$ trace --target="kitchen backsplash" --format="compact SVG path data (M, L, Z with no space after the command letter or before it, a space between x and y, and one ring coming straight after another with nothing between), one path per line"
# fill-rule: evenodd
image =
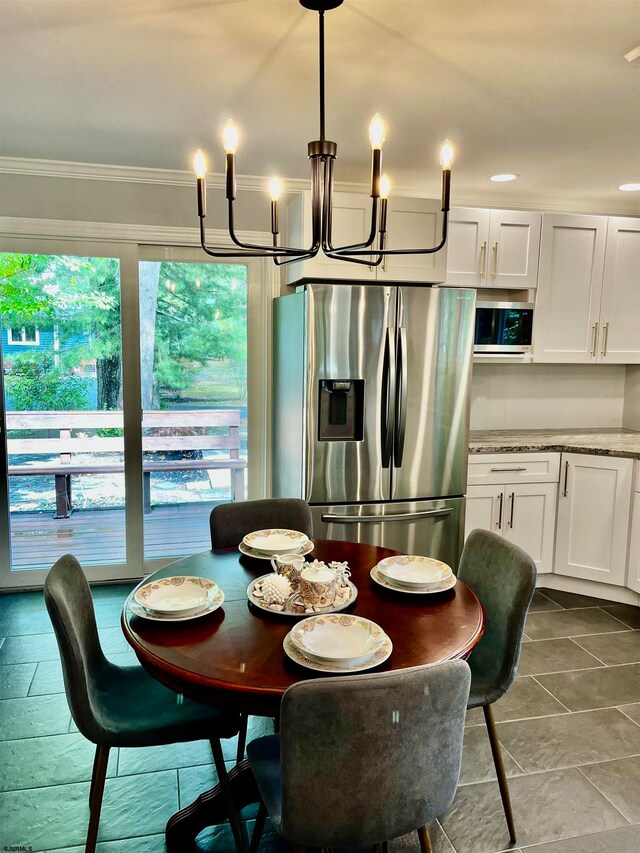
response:
M474 368L471 405L471 429L517 429L615 427L627 426L640 430L640 412L635 425L628 421L630 416L625 412L625 376L627 368L623 365L497 364L476 364ZM631 388L631 378L627 383L628 396L627 413L631 408L631 391L635 390L640 402L640 376ZM630 376L634 368L629 367Z

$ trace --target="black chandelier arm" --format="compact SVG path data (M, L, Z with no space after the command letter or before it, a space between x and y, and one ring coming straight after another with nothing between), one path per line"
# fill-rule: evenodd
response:
M365 242L335 248L332 243L332 223L334 178L333 174L334 160L330 158L325 164L324 189L324 212L322 246L324 253L331 256L335 253L342 253L360 249L364 250L372 247L376 236L378 216L378 197L372 198L371 227L369 237Z
M291 257L295 259L307 254L313 249L306 249L278 246L266 246L258 244L246 243L240 241L235 232L234 219L234 210L233 208L234 200L228 199L228 232L231 239L235 245L244 250L263 252L265 257Z
M387 256L413 254L411 255L419 254L423 255L436 253L442 249L445 245L447 240L448 220L448 210L444 215L441 240L438 245L428 248L385 249L381 248L374 250L373 254L380 255L382 259ZM354 251L350 254L357 256L367 255L367 251ZM343 255L346 257L347 253L337 249L331 256Z

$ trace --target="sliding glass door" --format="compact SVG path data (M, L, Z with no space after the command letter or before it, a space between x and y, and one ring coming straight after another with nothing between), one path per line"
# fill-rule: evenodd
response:
M143 448L144 552L146 560L185 555L210 547L208 514L221 501L246 500L248 453L247 431L248 417L248 271L246 265L186 262L169 258L161 261L143 260L140 264L140 345Z
M19 240L0 255L0 350L3 368L0 383L0 587L40 586L53 562L65 552L76 555L92 580L138 577L168 560L209 548L209 512L218 502L264 495L266 479L266 365L269 295L263 285L263 265L206 263L198 250L83 243Z

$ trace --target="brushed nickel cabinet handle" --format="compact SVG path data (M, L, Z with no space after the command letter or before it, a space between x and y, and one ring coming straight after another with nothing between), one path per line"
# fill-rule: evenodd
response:
M603 357L607 357L608 334L609 330L609 321L603 325L603 344L601 354Z
M499 502L499 508L498 519L496 525L500 530L502 527L502 513L503 507L504 493L500 493L498 496Z
M596 356L597 349L598 333L598 324L597 322L592 325L593 335L593 344L591 352L592 357Z
M568 481L569 465L569 461L565 461L565 474L564 483L563 496L567 498L568 492Z
M481 257L481 261L480 278L486 278L487 250L487 243L488 242L484 241L481 246L480 251Z
M491 274L491 278L495 278L497 274L497 269L498 247L498 242L496 241L493 245L492 249L493 251L493 270Z
M528 470L525 466L519 466L517 467L504 467L500 468L496 467L491 467L490 472L520 472Z

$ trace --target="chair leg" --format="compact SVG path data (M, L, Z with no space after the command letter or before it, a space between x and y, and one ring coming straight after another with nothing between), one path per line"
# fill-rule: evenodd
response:
M417 831L420 843L421 853L432 853L432 849L428 831L426 826L421 826Z
M384 841L382 844L382 849L383 853L389 853L389 850L388 841Z
M255 822L250 844L249 853L257 853L261 839L267 815L267 810L263 802L260 802L258 811Z
M236 758L236 763L240 763L244 759L246 746L248 723L248 714L241 714L240 727L238 735L237 753Z
M229 819L229 821L238 853L245 853L248 845L247 843L246 830L241 820L232 795L220 742L213 738L210 743L217 773Z
M508 784L501 753L501 751L491 705L483 705L483 710L498 782L509 833L511 843L516 843L516 836Z
M102 745L97 745L94 762L89 798L90 816L85 849L85 853L94 853L96 847L100 816L110 748Z

